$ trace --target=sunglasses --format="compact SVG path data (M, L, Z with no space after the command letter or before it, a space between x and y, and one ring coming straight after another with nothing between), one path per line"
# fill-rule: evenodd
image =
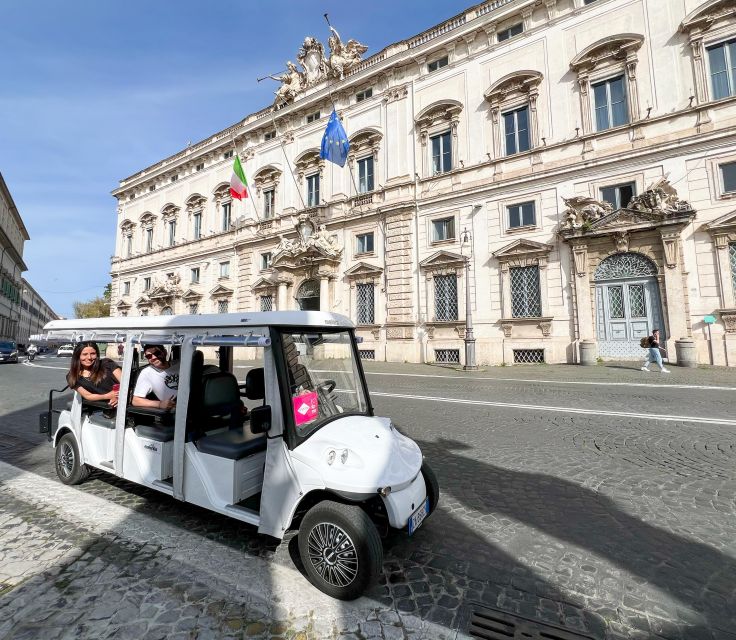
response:
M152 352L144 353L144 357L148 360L149 360L155 357L156 358L160 360L163 359L164 355L159 351L154 351L156 352Z

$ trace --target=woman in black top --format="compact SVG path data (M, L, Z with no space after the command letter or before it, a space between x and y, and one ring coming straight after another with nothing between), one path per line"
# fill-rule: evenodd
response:
M99 346L94 341L86 341L75 346L69 371L66 377L69 387L79 392L83 399L91 401L101 401L108 400L108 404L114 408L118 402L118 391L121 374L121 369L113 360L106 358L100 358Z

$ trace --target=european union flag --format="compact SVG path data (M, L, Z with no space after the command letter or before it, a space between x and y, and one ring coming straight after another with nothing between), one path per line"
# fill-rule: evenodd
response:
M327 160L344 167L350 147L346 133L334 108L329 119L322 139L320 157Z

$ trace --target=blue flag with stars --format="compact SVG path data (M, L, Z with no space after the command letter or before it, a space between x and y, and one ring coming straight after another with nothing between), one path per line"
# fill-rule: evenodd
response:
M350 147L346 133L335 110L333 109L327 124L321 143L320 157L338 165L344 167Z

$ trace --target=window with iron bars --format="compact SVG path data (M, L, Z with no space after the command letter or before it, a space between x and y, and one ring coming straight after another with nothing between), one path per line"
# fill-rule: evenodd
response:
M544 363L544 349L514 349L513 352L514 364L540 364Z
M370 350L364 349L366 350L359 350L359 353L361 360L375 360L375 350Z
M459 349L434 349L435 357L435 362L439 364L459 364L460 358Z
M260 310L263 312L268 312L273 310L273 295L264 295L260 297Z
M357 284L357 324L374 324L375 319L374 308L374 285L370 283Z
M512 317L516 318L531 317L541 317L541 299L539 279L539 270L538 266L530 266L528 267L514 267L510 268L511 299Z
M734 296L736 296L736 242L729 244L730 271L731 271L732 284L734 292Z
M218 313L228 313L229 305L229 301L227 300L219 300L217 303L217 307Z
M457 275L438 275L434 277L435 292L435 316L437 321L452 321L458 319L457 280Z

